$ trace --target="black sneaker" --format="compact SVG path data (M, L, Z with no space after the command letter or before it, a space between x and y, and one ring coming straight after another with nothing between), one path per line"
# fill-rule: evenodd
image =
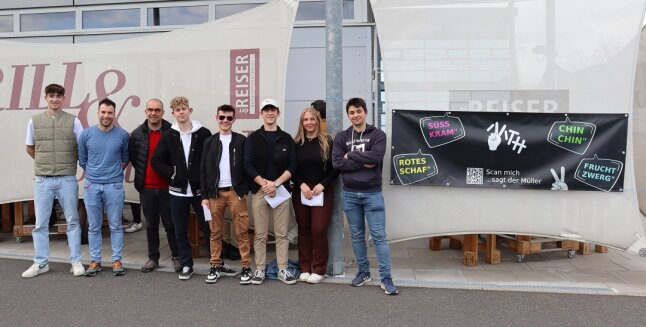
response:
M182 271L182 268L179 257L172 257L172 263L174 271L174 272L178 273Z
M189 280L191 277L193 273L193 271L192 267L188 267L186 266L182 268L182 270L179 275L179 279L182 280Z
M240 274L240 284L244 285L248 285L251 284L252 276L252 271L250 267L243 267Z
M222 264L220 267L220 269L221 275L229 277L234 277L238 275L238 272L232 269L226 264Z
M297 281L290 269L280 269L278 275L278 279L282 281L283 283L291 285L291 284L295 284Z
M211 284L216 283L221 274L221 267L223 266L216 266L212 265L207 276L205 280L206 283Z
M265 278L265 274L264 270L256 270L254 274L254 276L251 280L251 283L254 285L261 285L263 282Z

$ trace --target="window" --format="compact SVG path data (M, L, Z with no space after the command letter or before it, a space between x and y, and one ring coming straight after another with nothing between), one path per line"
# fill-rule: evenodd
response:
M147 17L147 25L150 26L179 25L187 25L204 23L208 21L208 6L193 6L191 7L170 7L148 8Z
M300 1L296 15L296 21L317 20L325 20L326 5L324 1ZM354 19L354 0L343 0L343 19Z
M94 10L84 11L82 14L83 21L82 26L84 29L103 28L135 27L140 25L139 9L118 9L116 10Z
M0 15L0 32L13 32L13 15Z
M37 31L66 30L75 29L75 12L69 12L37 13L33 14L20 14L20 28L22 32Z
M254 8L261 4L228 4L226 5L215 5L215 20L219 19L238 13Z

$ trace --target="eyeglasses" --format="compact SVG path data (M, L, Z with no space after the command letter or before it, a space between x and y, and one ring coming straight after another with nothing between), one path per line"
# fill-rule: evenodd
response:
M233 121L234 117L232 116L228 116L220 115L219 117L218 115L218 119L221 121L224 121L225 119L229 121Z
M155 109L151 108L146 108L146 112L151 113L161 113L162 111L162 109L154 108Z

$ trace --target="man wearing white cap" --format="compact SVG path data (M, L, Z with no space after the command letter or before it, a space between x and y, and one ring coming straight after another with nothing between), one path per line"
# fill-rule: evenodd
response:
M283 186L288 189L288 183L295 169L295 145L291 135L281 130L277 123L280 112L278 101L269 98L262 101L260 116L263 121L263 125L247 137L245 144L244 166L248 175L255 182L250 184L251 198L251 209L255 230L254 246L256 270L250 283L257 285L261 285L265 278L266 256L266 246L269 218L273 216L276 247L277 264L279 269L278 278L286 284L293 284L297 282L292 272L288 270L288 248L289 244L287 237L291 199L287 199L273 209L264 197L272 198L276 196L277 188Z

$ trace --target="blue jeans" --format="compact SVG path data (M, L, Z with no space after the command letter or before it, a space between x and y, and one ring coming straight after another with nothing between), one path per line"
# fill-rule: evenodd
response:
M122 182L105 184L95 183L86 180L84 186L84 201L88 217L88 236L90 259L100 263L102 258L101 252L102 246L102 241L101 228L104 209L105 209L110 230L112 253L112 261L121 260L124 241L124 233L122 223L123 206L125 198L125 193Z
M390 248L387 239L385 228L385 208L383 196L381 192L373 192L367 193L343 191L343 204L352 240L353 251L358 265L359 272L369 272L369 262L367 258L367 249L365 235L365 222L367 221L370 234L374 242L377 258L379 265L380 279L391 277L390 265Z
M49 223L54 199L57 198L64 212L68 229L66 230L68 246L70 251L70 262L81 262L81 252L80 248L81 238L81 231L79 226L78 203L78 183L74 175L68 175L66 176L53 176L49 177L41 176L35 176L34 191L34 197L36 220L36 225L32 232L35 252L34 262L40 264L48 263L49 253Z

